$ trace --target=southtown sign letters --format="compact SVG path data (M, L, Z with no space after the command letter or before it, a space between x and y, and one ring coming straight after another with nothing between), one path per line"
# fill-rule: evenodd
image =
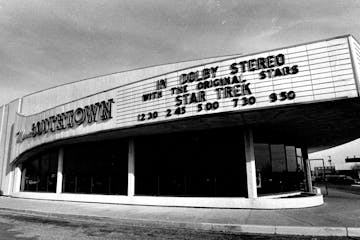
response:
M111 111L112 107L113 99L108 99L107 101L103 101L88 105L84 107L79 107L74 110L64 112L54 115L33 123L30 132L20 131L16 133L16 142L20 143L28 138L40 136L49 133L54 133L63 130L76 127L82 125L89 125L96 122L102 122L112 118L112 113Z

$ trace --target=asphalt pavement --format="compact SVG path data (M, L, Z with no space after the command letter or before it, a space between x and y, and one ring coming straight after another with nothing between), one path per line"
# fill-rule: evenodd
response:
M354 194L331 188L329 188L329 195L324 198L325 202L323 206L301 209L271 210L237 209L188 208L176 207L164 207L90 203L54 201L0 197L0 209L4 211L9 211L44 216L50 216L64 218L75 217L79 219L89 220L93 219L110 221L114 222L127 221L134 222L151 226L168 227L172 227L184 229L194 229L219 232L236 233L242 232L249 233L280 234L284 234L326 236L356 236L360 237L360 195Z
M110 219L104 219L100 220L94 219L79 219L75 216L68 215L65 219L53 216L40 216L32 214L10 212L5 210L0 210L0 240L27 240L31 239L42 240L107 240L111 239L118 240L154 240L177 239L196 240L200 239L213 240L270 240L301 240L305 239L312 240L349 240L353 238L349 237L322 237L302 236L284 235L262 234L254 234L242 233L211 231L196 229L162 226L154 226L147 224L140 224L135 221L110 221Z

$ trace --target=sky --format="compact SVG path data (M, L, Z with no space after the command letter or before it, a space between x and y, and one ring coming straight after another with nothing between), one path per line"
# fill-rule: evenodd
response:
M0 0L0 106L27 94L50 87L87 78L136 68L167 63L240 53L246 54L349 34L360 40L360 1L356 0L341 1L337 0L299 0L295 1L257 0L229 0L225 1L207 0L188 0L176 1L168 0L144 1L130 0L112 1L98 0L94 1L66 0L59 1L39 0ZM360 155L360 141L356 141L348 151L340 149L335 153L347 151L350 155Z

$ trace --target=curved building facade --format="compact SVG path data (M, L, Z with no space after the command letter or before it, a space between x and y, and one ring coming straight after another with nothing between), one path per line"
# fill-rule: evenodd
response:
M324 202L321 194L314 194L309 173L308 151L328 148L360 137L359 117L360 101L359 94L360 46L352 36L348 35L325 40L252 54L220 57L156 66L97 77L59 86L25 96L1 107L0 116L0 132L1 190L4 195L27 198L150 205L234 208L298 208L320 205Z

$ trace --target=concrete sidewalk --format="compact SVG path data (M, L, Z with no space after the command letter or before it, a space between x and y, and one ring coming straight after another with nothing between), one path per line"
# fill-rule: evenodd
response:
M152 224L160 224L161 226L184 227L207 230L234 232L267 233L272 234L314 235L323 236L351 236L360 237L360 195L353 194L340 191L333 189L329 189L329 196L325 196L325 205L318 207L302 209L278 210L229 209L189 208L171 207L138 206L109 204L87 203L53 201L24 199L5 197L0 197L0 209L7 210L25 212L33 214L41 214L53 216L60 216L73 215L85 217L92 217L110 219L113 221L129 220Z

